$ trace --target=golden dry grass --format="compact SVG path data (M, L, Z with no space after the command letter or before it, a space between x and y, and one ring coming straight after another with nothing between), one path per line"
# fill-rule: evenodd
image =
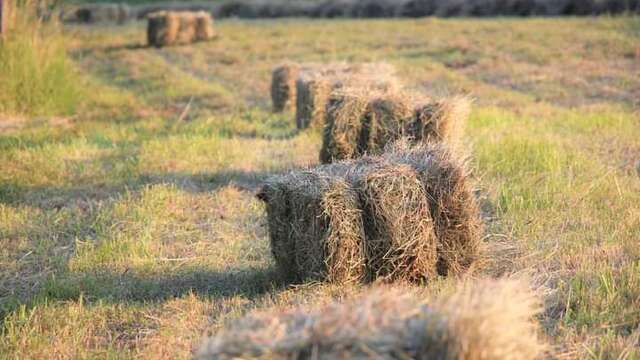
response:
M640 275L640 206L638 99L638 42L640 31L637 17L567 19L436 19L357 21L337 20L217 21L217 41L159 49L145 47L145 23L134 23L120 27L66 27L66 43L88 94L73 114L61 121L53 117L28 118L0 129L0 310L2 318L0 358L189 358L204 339L252 310L322 305L364 290L355 285L309 284L287 288L275 276L263 206L252 194L267 175L316 164L322 137L315 131L297 131L292 114L272 114L269 93L271 69L285 60L300 62L390 62L407 85L435 97L467 92L475 101L462 142L470 151L470 166L487 227L483 238L492 254L478 275L527 273L541 293L544 307L537 320L554 353L564 357L604 359L638 358ZM421 290L427 299L447 292L459 280L442 279Z

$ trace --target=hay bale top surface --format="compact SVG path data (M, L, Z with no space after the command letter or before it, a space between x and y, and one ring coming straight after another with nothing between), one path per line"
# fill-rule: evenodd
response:
M541 311L538 299L524 282L515 280L474 280L473 284L463 283L453 292L431 299L418 289L402 286L391 287L381 286L371 288L354 299L319 307L281 308L254 313L236 322L203 345L197 355L198 359L230 358L267 359L312 358L321 359L346 358L358 359L379 358L383 359L410 358L458 360L511 359L533 360L539 357L546 348L537 335L538 326L534 317Z
M161 10L159 11L152 12L146 15L147 18L160 18L170 16L183 17L204 18L213 19L210 13L203 11L174 10Z

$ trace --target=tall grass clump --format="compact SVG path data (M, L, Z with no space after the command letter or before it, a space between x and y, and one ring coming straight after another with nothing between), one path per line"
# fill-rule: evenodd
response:
M79 101L81 84L73 65L66 52L63 35L59 24L55 20L45 21L38 15L38 8L42 9L42 4L38 5L32 0L15 1L8 18L9 31L0 38L0 114L39 115L65 115L73 113Z

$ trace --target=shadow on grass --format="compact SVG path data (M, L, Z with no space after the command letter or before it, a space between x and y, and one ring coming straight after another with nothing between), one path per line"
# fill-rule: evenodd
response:
M216 299L220 299L240 296L250 299L254 299L266 293L284 288L287 284L274 268L256 268L230 269L223 271L192 268L173 273L135 273L127 271L118 273L108 270L98 270L94 272L58 274L47 279L38 293L26 299L15 297L6 297L0 301L0 327L8 315L14 312L22 306L29 308L54 301L75 301L81 298L89 303L98 301L111 304L145 302L160 302L190 294Z
M13 206L22 205L37 207L45 210L88 205L91 202L99 201L116 200L123 194L127 192L138 192L146 187L158 185L172 185L181 190L193 193L200 193L213 192L223 187L232 186L247 192L255 192L263 181L270 176L286 170L264 171L250 171L231 169L210 173L170 173L144 174L116 183L94 183L85 185L64 187L48 186L27 186L14 182L0 182L0 204L13 205Z
M218 298L241 296L251 299L270 291L284 287L285 283L274 268L258 268L228 269L224 271L190 268L173 273L151 273L147 274L135 271L125 271L121 273L115 273L109 270L99 270L93 273L70 273L49 279L44 286L41 295L49 300L64 300L77 299L81 296L89 301L126 302L160 301L193 293L203 297Z

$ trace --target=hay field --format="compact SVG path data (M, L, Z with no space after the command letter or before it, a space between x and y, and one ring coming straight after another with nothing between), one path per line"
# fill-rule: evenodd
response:
M250 311L275 306L323 304L360 292L359 287L316 284L288 287L278 282L270 254L264 207L254 194L264 176L317 162L322 136L317 130L296 131L293 114L272 114L269 94L271 71L280 62L385 61L393 64L408 85L436 96L464 92L475 99L465 137L487 227L485 241L502 245L484 275L526 274L544 296L545 309L539 320L555 355L561 358L636 359L640 353L640 18L552 18L548 19L286 20L223 20L215 23L218 40L181 47L146 48L144 23L121 26L67 26L65 31L72 58L78 69L86 99L75 115L64 117L4 117L0 127L0 358L190 358L202 339ZM432 283L426 292L446 291L454 286L452 278Z

